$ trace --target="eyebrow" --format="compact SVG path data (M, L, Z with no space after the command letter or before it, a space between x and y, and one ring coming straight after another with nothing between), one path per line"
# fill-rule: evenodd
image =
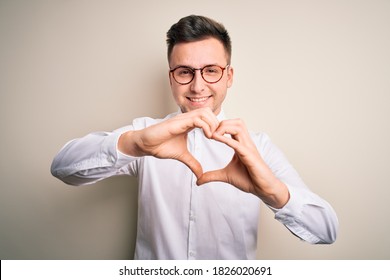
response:
M192 66L186 65L184 65L180 64L173 67L170 67L170 69L176 69L174 68L184 67L192 69L197 69L202 68L208 66L213 66L211 65L219 66L219 64L217 63L208 63L210 64L206 64L198 68Z

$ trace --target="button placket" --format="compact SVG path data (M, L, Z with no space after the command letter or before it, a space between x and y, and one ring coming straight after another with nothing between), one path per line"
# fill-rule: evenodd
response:
M190 208L189 219L189 225L188 248L188 259L196 259L196 250L197 246L196 241L196 198L197 200L196 194L198 187L196 184L197 179L194 173L193 175L192 173L191 192ZM199 148L201 134L198 128L192 131L193 135L192 140L192 145L189 146L190 151L197 160L200 160L200 146Z

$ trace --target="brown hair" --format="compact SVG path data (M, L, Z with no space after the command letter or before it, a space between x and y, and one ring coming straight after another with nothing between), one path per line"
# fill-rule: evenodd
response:
M192 42L202 40L211 37L216 39L220 41L223 45L228 56L228 62L230 65L231 54L232 50L230 37L226 29L222 24L217 22L212 19L203 16L191 15L186 17L182 18L169 29L167 33L168 59L170 61L171 54L174 46L179 43L188 42Z

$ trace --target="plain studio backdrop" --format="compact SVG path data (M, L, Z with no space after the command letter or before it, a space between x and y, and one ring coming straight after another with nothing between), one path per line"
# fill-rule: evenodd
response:
M68 186L51 176L50 167L53 157L67 141L94 131L109 131L128 124L135 118L143 116L160 117L177 110L170 93L166 55L165 33L175 21L190 14L206 15L224 23L232 38L235 79L225 102L225 113L232 118L241 117L251 131L265 131L282 150L310 188L330 202L338 214L340 225L338 240L332 245L310 245L297 239L275 220L271 211L263 206L259 226L258 259L390 259L389 183L390 131L390 0L346 0L316 1L311 0L247 1L87 1L0 0L0 119L1 123L0 194L0 259L131 259L134 253L137 210L137 184L135 178L123 177L111 178L91 186L79 187Z

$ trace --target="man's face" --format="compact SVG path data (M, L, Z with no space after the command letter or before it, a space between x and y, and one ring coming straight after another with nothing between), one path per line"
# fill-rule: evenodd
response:
M195 71L195 75L193 79L189 84L181 85L175 81L170 72L170 84L174 99L183 113L200 108L210 107L216 115L220 113L222 104L225 98L228 88L232 85L233 79L233 69L229 67L224 70L221 80L213 84L207 83L202 77L200 71ZM208 65L217 65L223 68L228 64L228 59L227 54L221 42L214 38L208 38L197 42L180 43L174 46L171 55L169 63L169 67L173 69L179 66L185 66L193 68L201 68Z

